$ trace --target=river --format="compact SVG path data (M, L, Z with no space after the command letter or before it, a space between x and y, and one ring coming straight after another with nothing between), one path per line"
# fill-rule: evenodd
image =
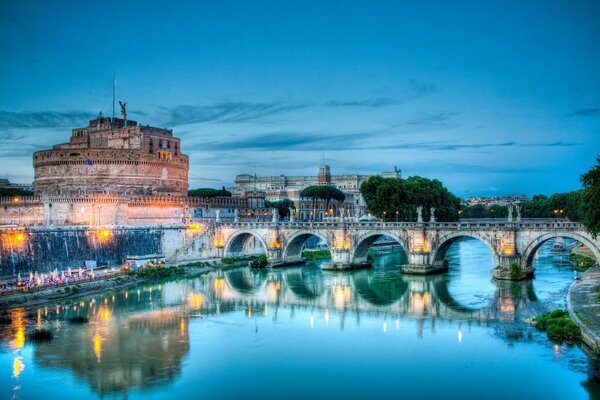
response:
M322 270L317 262L301 267L270 270L233 269L213 272L189 279L155 283L39 308L10 310L11 322L0 325L0 398L27 399L78 398L129 398L162 399L213 398L217 399L364 398L544 399L597 399L600 388L590 361L578 347L553 343L524 321L534 314L565 306L565 294L576 273L562 261L566 257L552 253L550 241L543 245L535 258L536 279L525 282L496 282L491 279L492 257L487 247L475 239L460 239L448 251L449 272L425 277L402 275L399 265L407 259L403 252L376 257L372 269L342 273ZM53 341L34 344L25 340L26 331L37 326L53 332ZM68 322L76 315L89 318L87 323Z

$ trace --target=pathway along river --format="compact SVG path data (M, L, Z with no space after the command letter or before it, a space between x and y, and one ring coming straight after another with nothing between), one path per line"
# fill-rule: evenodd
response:
M589 361L578 347L556 345L523 321L533 314L564 306L566 292L575 272L552 253L549 242L542 247L536 260L536 280L520 283L491 281L492 258L485 244L468 238L454 243L448 254L450 272L426 277L401 275L399 267L404 253L377 258L373 269L346 273L322 271L316 263L299 268L258 271L245 268L212 272L197 278L153 284L47 307L10 310L11 324L1 325L0 398L30 399L77 398L216 398L220 399L365 398L543 399L571 399L596 398L600 390ZM26 331L37 326L52 330L54 337L50 342L34 344L25 341ZM78 324L68 321L75 316L89 317L89 323Z

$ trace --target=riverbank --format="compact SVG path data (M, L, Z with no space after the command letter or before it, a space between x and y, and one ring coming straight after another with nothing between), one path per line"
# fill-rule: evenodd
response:
M81 282L70 285L53 286L30 292L20 292L0 297L0 309L5 309L17 307L30 307L67 299L72 299L113 290L121 289L157 279L172 277L183 278L191 277L208 272L218 267L216 263L198 262L150 269L133 272L121 272L105 276L89 281Z
M596 356L600 356L600 266L596 265L580 276L570 287L567 296L567 308L571 318L581 329L583 342Z

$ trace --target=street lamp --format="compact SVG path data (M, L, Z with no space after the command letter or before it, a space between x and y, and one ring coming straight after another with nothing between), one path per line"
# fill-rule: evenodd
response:
M397 209L395 212L396 218L396 222L398 222L399 212Z
M14 197L13 199L13 203L18 206L21 200L19 197ZM16 211L18 211L18 225L21 225L21 210L20 208Z

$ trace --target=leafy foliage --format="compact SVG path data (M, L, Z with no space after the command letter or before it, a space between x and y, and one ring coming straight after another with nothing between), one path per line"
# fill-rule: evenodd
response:
M549 338L554 341L561 342L565 341L572 342L577 342L581 340L581 329L570 318L567 312L559 309L556 309L547 314L539 315L534 319L535 324L538 329L546 331Z
M518 262L514 261L510 264L509 268L510 276L512 280L522 279L524 276L523 270L521 266Z
M437 178L432 180L417 176L410 177L406 180L395 178L385 178L378 176L373 176L361 184L360 190L367 204L368 209L372 214L390 220L397 218L403 221L415 221L417 217L417 206L423 206L423 216L427 221L430 217L430 207L436 207L435 214L437 221L454 221L458 219L458 210L460 206L460 199L447 190Z
M279 217L284 218L289 216L289 208L296 209L294 202L288 198L282 200L276 201L271 201L265 200L265 208L278 208Z
M0 188L0 197L22 196L32 196L35 194L31 191L22 189L14 188Z
M267 266L268 264L268 259L266 255L267 254L262 254L248 264L252 268L263 268Z
M326 209L329 209L330 202L334 200L342 203L345 199L345 194L340 190L332 186L324 185L313 185L307 187L301 191L300 196L305 198L309 198L313 200L313 210L317 209L316 208L316 201L321 200L326 201Z
M581 221L592 235L596 238L600 233L600 156L597 156L597 163L599 163L581 176L581 180L583 187L581 198Z
M221 196L224 197L231 197L232 193L226 190L223 185L222 189L204 188L193 189L188 191L188 195L192 197L202 197L209 198Z

